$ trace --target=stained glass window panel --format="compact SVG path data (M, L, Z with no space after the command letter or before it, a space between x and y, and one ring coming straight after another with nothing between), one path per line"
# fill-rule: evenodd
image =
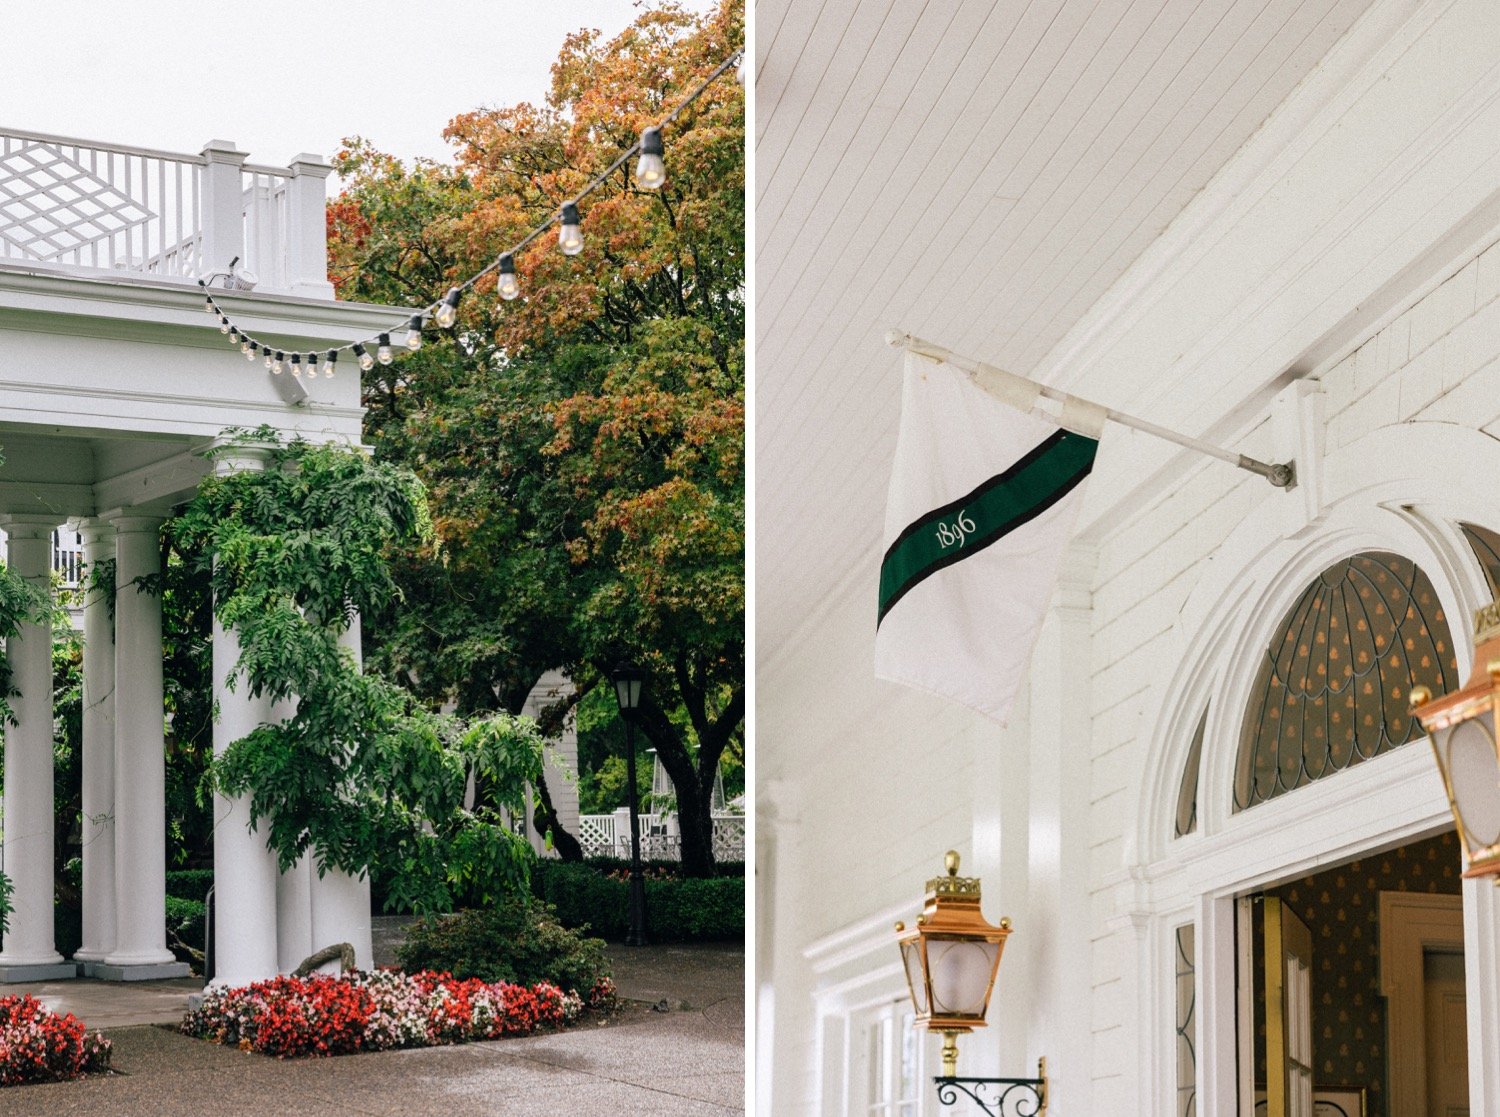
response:
M1409 714L1407 695L1419 683L1440 695L1459 685L1456 656L1446 617L1429 578L1410 561L1389 552L1367 552L1336 563L1321 574L1298 599L1269 643L1253 687L1237 755L1234 807L1238 812L1421 737L1420 723Z
M1195 955L1195 928L1191 923L1177 928L1175 932L1175 983L1176 1001L1175 1028L1177 1063L1176 1074L1177 1102L1175 1108L1176 1117L1196 1117L1196 1090Z
M1202 746L1206 725L1206 710L1198 723L1181 779L1174 828L1174 837L1181 837L1196 830L1197 812L1197 799Z

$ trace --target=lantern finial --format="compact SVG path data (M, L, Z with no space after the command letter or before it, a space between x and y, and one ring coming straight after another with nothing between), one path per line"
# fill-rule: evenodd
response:
M946 870L950 877L957 877L960 862L960 856L956 850L950 850L946 852L944 861Z

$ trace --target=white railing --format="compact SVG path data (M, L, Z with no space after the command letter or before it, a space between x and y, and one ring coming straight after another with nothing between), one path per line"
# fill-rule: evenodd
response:
M609 815L579 815L577 836L585 856L630 857L631 839L628 810L623 808ZM639 817L641 856L651 860L679 860L681 855L679 832L676 815L671 813L642 813ZM743 861L745 856L746 822L743 815L714 813L712 843L716 861Z
M240 271L254 273L259 289L332 296L326 277L325 180L331 169L313 156L300 156L289 168L251 164L230 144L216 140L197 156L0 128L0 260L42 268L124 271L190 281L227 271L236 259Z
M84 568L82 538L77 531L64 527L55 530L52 534L52 569L59 575L63 588L75 589L80 586Z

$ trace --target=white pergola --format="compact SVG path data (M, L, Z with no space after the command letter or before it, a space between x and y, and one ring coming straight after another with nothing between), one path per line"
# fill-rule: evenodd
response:
M286 167L255 166L229 142L213 141L196 157L0 129L0 516L10 568L39 586L49 584L51 532L66 522L79 525L89 566L115 560L116 601L90 593L84 610L83 817L83 944L72 960L57 953L53 922L53 734L51 633L31 624L8 644L15 671L14 723L4 731L4 870L14 883L13 912L0 949L0 982L87 975L127 981L186 973L165 944L164 720L160 598L138 587L160 571L159 526L208 471L258 468L255 454L205 457L230 428L269 427L282 434L359 444L362 414L357 366L345 360L334 378L296 379L245 360L206 313L198 278L208 278L222 307L254 335L303 354L362 338L406 319L391 308L336 302L326 276L324 205L329 165L303 154ZM283 874L240 800L220 799L214 807L216 981L237 984L285 972L322 946L350 941L361 967L371 964L368 880L318 871L307 859ZM238 653L234 634L214 626L215 752L278 714L268 703L225 685ZM252 290L226 289L235 262L260 277ZM345 638L358 651L358 623Z

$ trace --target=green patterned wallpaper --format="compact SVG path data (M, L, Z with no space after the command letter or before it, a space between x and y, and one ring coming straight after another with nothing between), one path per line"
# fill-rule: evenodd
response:
M1386 1111L1386 1008L1379 991L1378 893L1394 891L1459 894L1463 859L1455 834L1451 832L1349 863L1267 891L1281 900L1307 924L1313 935L1313 971L1315 1086L1364 1085L1367 1091L1368 1117L1395 1117ZM1264 930L1262 905L1256 904L1253 917L1256 1005L1256 1081L1264 1084L1266 1051L1263 956Z

